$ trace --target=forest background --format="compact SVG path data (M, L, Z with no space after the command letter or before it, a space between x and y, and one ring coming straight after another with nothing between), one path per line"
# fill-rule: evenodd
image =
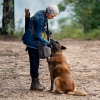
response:
M98 5L100 2L100 0L62 0L41 0L36 1L30 0L9 0L0 0L0 25L1 23L0 32L0 36L3 37L1 36L7 35L12 37L16 37L21 38L25 31L25 14L24 9L26 8L30 10L31 17L36 11L40 10L44 10L48 5L53 4L57 5L59 8L60 13L59 13L57 17L52 20L49 21L49 30L51 30L53 34L52 37L53 38L57 39L72 38L83 40L83 39L88 40L95 40L100 39L100 6Z

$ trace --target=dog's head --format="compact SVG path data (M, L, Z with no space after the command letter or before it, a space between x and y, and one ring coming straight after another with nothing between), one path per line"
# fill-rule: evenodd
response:
M54 53L58 52L62 50L65 50L66 48L66 47L59 45L61 44L57 41L52 40L54 39L50 39L51 48L51 52Z

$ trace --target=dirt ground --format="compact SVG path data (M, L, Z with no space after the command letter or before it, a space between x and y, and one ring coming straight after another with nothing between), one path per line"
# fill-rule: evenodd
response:
M75 82L77 89L78 90L82 90L86 92L87 94L87 96L75 96L64 94L56 94L48 92L48 91L50 88L50 77L47 63L45 59L44 60L40 60L40 65L39 74L40 72L39 78L42 85L45 86L45 90L41 92L37 91L31 91L29 90L31 82L30 72L29 59L27 52L25 50L25 45L21 42L23 41L10 41L0 40L0 100L100 100L100 41L82 41L70 39L65 39L58 42L67 47L67 49L63 51L63 53L66 58L66 60L70 67L71 72L71 76L72 78Z

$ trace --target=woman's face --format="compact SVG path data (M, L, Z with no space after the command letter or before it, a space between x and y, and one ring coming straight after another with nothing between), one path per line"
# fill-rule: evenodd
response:
M46 13L46 17L49 19L54 19L52 18L56 17L57 14L52 14Z

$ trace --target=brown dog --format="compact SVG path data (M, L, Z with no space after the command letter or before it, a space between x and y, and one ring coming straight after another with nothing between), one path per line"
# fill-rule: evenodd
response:
M69 94L81 96L86 96L87 94L85 92L81 91L75 91L75 84L73 80L71 78L70 73L70 69L66 61L66 58L63 56L62 51L62 50L67 48L63 46L60 46L59 42L55 41L54 40L52 44L51 51L52 53L50 58L48 62L49 69L50 73L51 81L51 87L50 92L53 92L53 88L54 82L55 80L55 85L56 91L54 91L59 93L66 94L64 93Z

